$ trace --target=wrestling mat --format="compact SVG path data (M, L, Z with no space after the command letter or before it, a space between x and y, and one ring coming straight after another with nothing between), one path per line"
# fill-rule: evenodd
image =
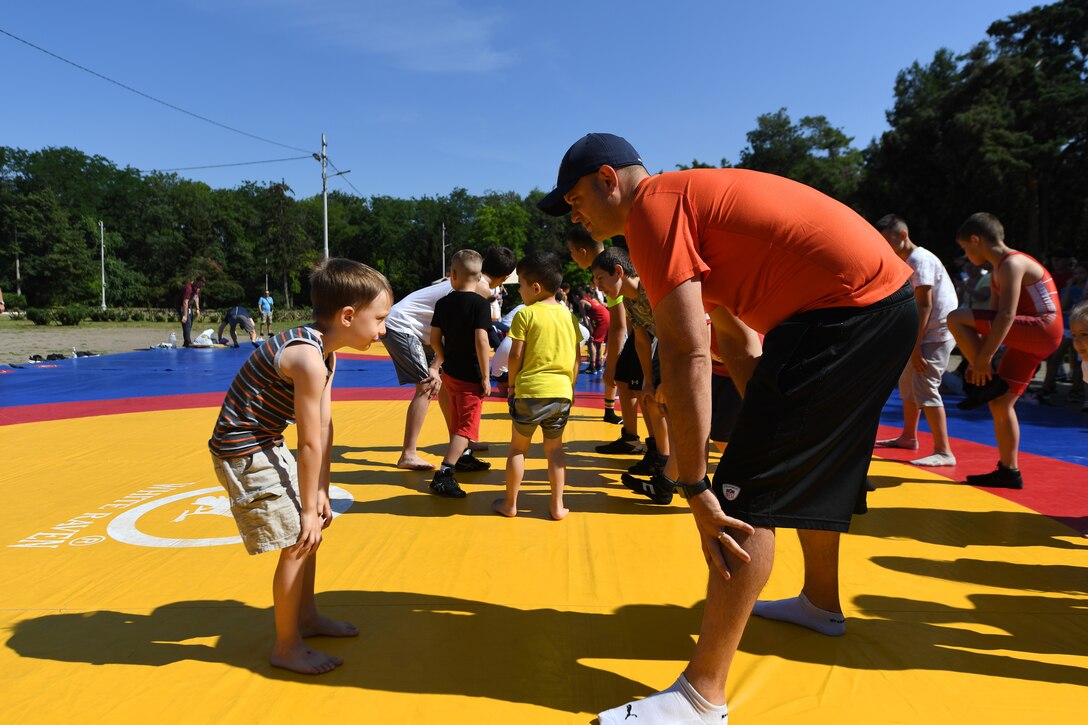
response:
M270 578L277 559L243 552L205 448L222 395L246 350L153 350L0 370L0 483L6 514L0 527L1 700L6 722L310 723L337 718L361 723L589 723L597 712L672 684L689 657L701 614L707 572L684 501L656 507L622 487L618 474L635 459L596 455L593 445L616 437L619 428L601 422L599 381L584 380L567 434L569 518L548 520L546 471L538 439L531 453L517 519L492 515L488 504L501 493L509 429L503 401L487 403L481 430L493 471L458 476L469 497L456 502L426 494L428 474L395 470L410 389L397 387L390 362L379 354L342 358L335 396L334 524L327 530L318 563L318 605L361 628L358 639L317 640L317 647L344 657L344 666L318 677L291 674L266 664L272 629ZM1023 404L1025 491L999 494L955 483L966 473L990 470L996 460L987 414L949 411L959 468L924 470L887 458L873 459L871 509L843 540L842 587L848 634L834 640L782 622L750 621L727 687L732 723L1082 723L1088 699L1088 537L1088 416ZM795 535L781 530L767 598L794 596L801 587L801 560ZM426 457L437 463L446 442L439 411L433 405L421 439ZM896 426L900 409L892 400L884 422Z

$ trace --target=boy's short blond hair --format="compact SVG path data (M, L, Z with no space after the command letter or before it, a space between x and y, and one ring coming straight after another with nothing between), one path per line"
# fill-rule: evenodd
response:
M1069 318L1069 323L1071 327L1075 322L1088 324L1088 300L1084 300L1075 306L1070 313Z
M376 270L360 262L344 258L331 258L313 268L310 277L310 291L315 320L326 319L344 307L351 307L357 310L368 306L384 292L388 295L391 303L393 294L390 284L384 275Z
M453 255L451 262L451 267L457 270L461 274L470 277L479 277L482 272L483 257L477 251L470 249L462 249Z

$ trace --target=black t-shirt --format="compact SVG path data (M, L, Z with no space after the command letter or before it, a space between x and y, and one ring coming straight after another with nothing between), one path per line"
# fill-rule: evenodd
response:
M441 330L445 355L442 371L454 378L466 382L481 382L482 378L476 352L476 330L487 329L491 323L490 304L476 292L454 291L436 303L431 324Z

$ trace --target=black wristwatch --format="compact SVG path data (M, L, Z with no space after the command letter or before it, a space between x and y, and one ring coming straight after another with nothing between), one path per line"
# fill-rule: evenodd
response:
M678 495L685 499L690 499L712 488L709 476L704 476L703 480L693 483L688 483L676 482L676 491Z

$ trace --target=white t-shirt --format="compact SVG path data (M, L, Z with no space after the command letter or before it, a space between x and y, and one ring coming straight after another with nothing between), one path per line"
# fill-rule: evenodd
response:
M436 303L453 291L451 283L447 278L428 287L422 288L411 293L392 306L386 321L387 328L405 334L413 334L426 344L429 344L431 333L431 323Z
M914 270L910 280L912 287L931 286L933 296L933 305L922 343L943 342L952 339L947 327L947 315L958 307L958 298L954 287L944 266L936 255L922 247L916 247L905 261Z

